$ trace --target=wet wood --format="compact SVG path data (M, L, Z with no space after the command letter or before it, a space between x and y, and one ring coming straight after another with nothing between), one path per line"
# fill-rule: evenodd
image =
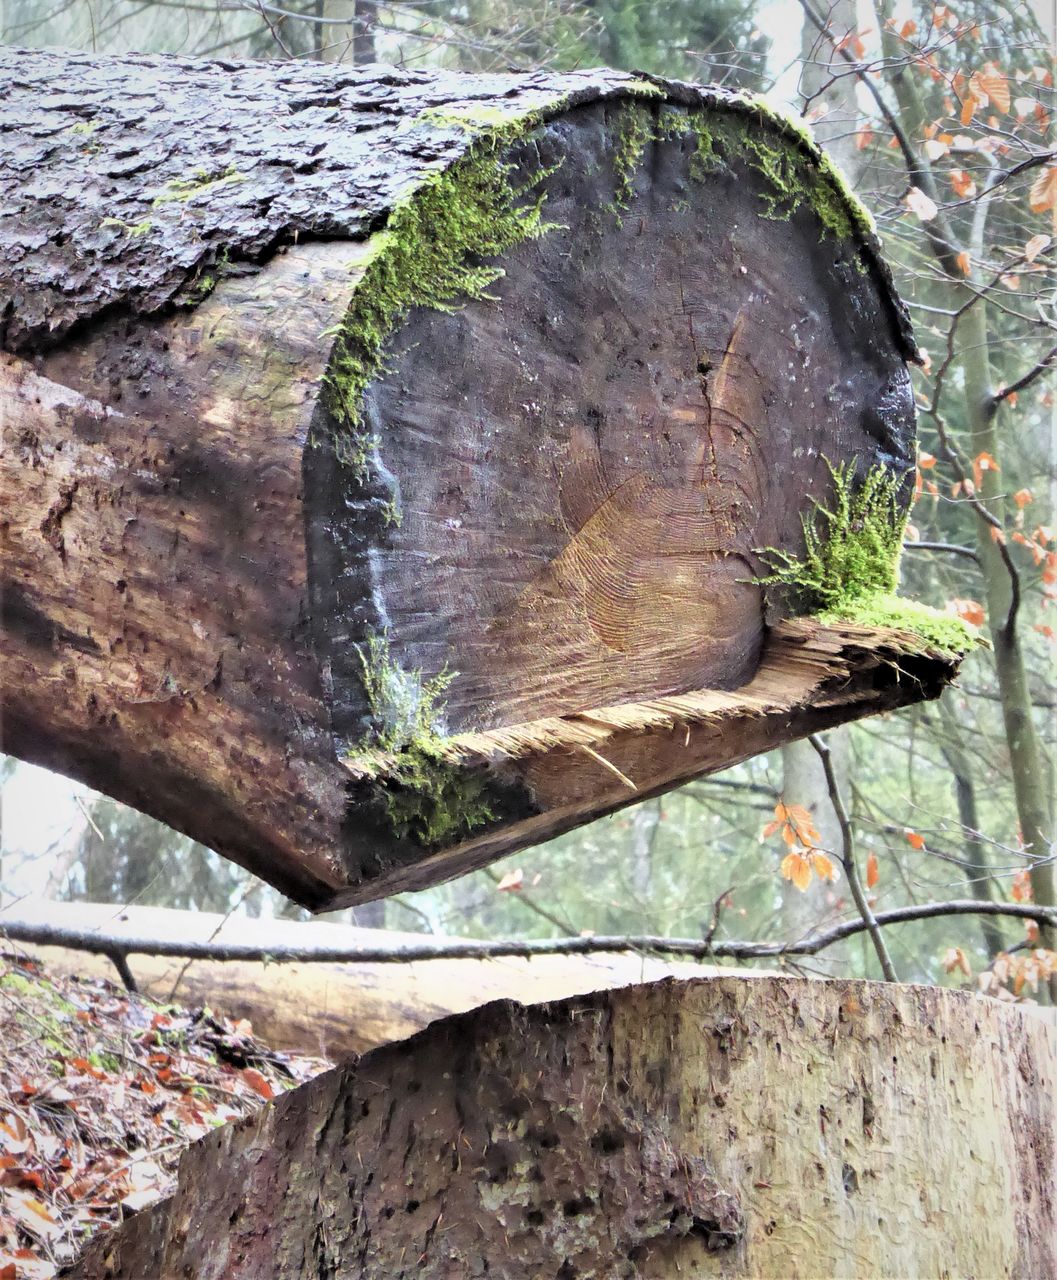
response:
M801 137L736 95L603 73L472 78L392 69L223 63L0 50L0 413L5 421L2 714L5 751L76 777L201 840L316 910L440 880L695 775L833 722L935 694L953 665L888 635L804 634L815 665L786 671L785 605L758 586L762 548L798 549L803 513L828 494L828 461L906 470L912 461L913 409L905 361L916 349L876 244ZM442 174L461 173L499 146L515 203L541 204L546 230L506 251L484 296L402 314L357 408L359 459L350 459L337 396L338 333L361 321L398 212ZM372 652L411 702L437 688L427 746L445 770L424 797L400 770L381 776L372 744L394 733L364 671ZM658 721L638 713L670 698L740 691L748 697L707 717L701 703ZM825 202L778 193L759 157L783 149L794 191L823 191ZM631 707L620 741L607 731L617 707ZM530 752L539 724L566 725ZM766 714L751 692L773 676ZM889 678L907 658L913 679ZM481 266L468 243L461 266Z
M855 1275L1041 1277L1057 1272L1052 1186L1057 1175L1057 1028L1008 1005L943 989L778 978L720 978L635 986L532 1008L505 1002L445 1021L301 1086L250 1120L215 1132L184 1155L175 1196L95 1242L67 1275L78 1280L214 1280L411 1280L523 1280L526 1276L584 1280L709 1276L788 1280Z

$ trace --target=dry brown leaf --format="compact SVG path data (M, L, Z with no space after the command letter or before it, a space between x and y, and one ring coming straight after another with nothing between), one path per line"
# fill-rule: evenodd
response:
M1029 207L1032 212L1038 214L1057 207L1057 167L1047 167L1036 178L1029 192Z

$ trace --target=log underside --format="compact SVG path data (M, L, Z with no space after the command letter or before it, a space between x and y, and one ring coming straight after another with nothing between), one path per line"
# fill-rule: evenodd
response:
M844 624L825 625L806 619L789 619L769 631L757 673L745 687L731 692L706 690L535 721L489 732L454 735L442 747L447 763L470 776L486 776L495 791L515 798L502 824L434 854L419 854L411 865L400 862L402 852L380 822L353 887L335 894L336 906L415 889L468 872L517 849L553 837L581 824L783 744L845 722L937 696L958 671L958 658L926 650L914 634ZM362 786L364 766L353 756L344 766ZM530 796L532 812L519 819L514 805L518 796ZM386 760L370 759L369 785L374 786ZM399 799L401 785L389 784Z
M176 1196L94 1242L68 1275L78 1280L411 1280L667 1280L679 1276L807 1280L841 1276L985 1276L992 1280L1055 1275L1057 1030L998 1002L938 989L776 978L721 978L634 986L533 1008L503 1002L438 1024L299 1087L249 1121L214 1133L183 1156Z
M781 621L788 605L759 586L764 549L802 550L801 517L830 493L829 462L904 471L912 462L911 334L874 240L809 143L744 98L609 74L467 78L387 70L214 64L3 51L0 247L0 412L13 465L4 469L3 749L82 780L212 846L315 910L429 884L817 728L936 694L955 664L900 635ZM362 388L340 382L377 318L381 264L417 261L397 232L453 172L486 206L469 208L482 227L540 205L544 225L484 265L460 222L433 208L415 251L428 254L419 290L435 276L430 236L463 237L456 271L485 271L490 283L441 305L400 310ZM426 728L428 760L387 757L388 748L421 745L393 706L395 690L414 711L438 694ZM491 142L474 121L490 113L499 120Z

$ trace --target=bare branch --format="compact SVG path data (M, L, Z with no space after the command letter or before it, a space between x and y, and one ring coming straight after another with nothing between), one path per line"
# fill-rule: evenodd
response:
M1011 396L1028 387L1052 368L1057 358L1057 345L1054 345L1036 365L1014 382L1004 387L994 395L990 411L995 412L999 405Z
M868 929L862 918L851 919L798 940L766 942L638 935L600 935L550 939L443 940L354 947L160 939L117 932L109 933L42 923L38 916L26 918L5 910L0 917L0 935L13 942L62 947L106 956L157 955L223 962L396 963L451 959L529 958L547 955L580 955L628 951L683 956L699 959L722 958L741 960L810 956ZM948 900L893 909L873 916L880 927L926 919L980 914L1006 916L1057 925L1057 908L1032 904Z
M824 771L829 798L840 827L842 846L840 856L850 890L865 927L870 934L885 981L897 982L898 978L878 922L867 900L859 877L854 855L854 837L849 817L832 764L832 752L820 734L811 734L809 740L820 759Z

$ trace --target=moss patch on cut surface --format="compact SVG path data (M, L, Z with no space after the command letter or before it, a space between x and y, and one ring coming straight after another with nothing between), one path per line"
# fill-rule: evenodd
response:
M373 442L363 437L361 408L364 391L383 369L385 344L400 321L417 305L450 312L468 300L487 296L488 287L505 273L492 261L519 244L541 236L549 229L542 216L543 196L531 194L548 173L542 170L520 187L510 182L514 166L501 158L500 152L512 139L512 133L532 126L528 118L514 126L498 128L480 138L462 161L434 175L396 206L383 229L371 238L369 259L349 312L339 330L328 374L329 407L338 427L337 450L341 459L363 472Z
M759 580L762 585L780 585L789 590L797 607L824 622L851 622L866 626L889 627L914 633L929 647L945 653L964 654L981 641L960 618L897 596L898 569L906 517L899 499L900 477L880 466L873 469L857 483L852 462L830 467L834 488L832 507L817 503L810 515L802 516L805 550L801 557L770 549L763 552L774 572Z
M480 773L451 763L444 755L443 696L455 673L445 671L425 681L421 671L407 671L394 661L385 637L373 637L359 650L363 667L363 685L374 725L365 740L349 754L359 774L370 780L393 833L400 839L410 839L426 847L449 843L494 819L490 804L486 779Z

